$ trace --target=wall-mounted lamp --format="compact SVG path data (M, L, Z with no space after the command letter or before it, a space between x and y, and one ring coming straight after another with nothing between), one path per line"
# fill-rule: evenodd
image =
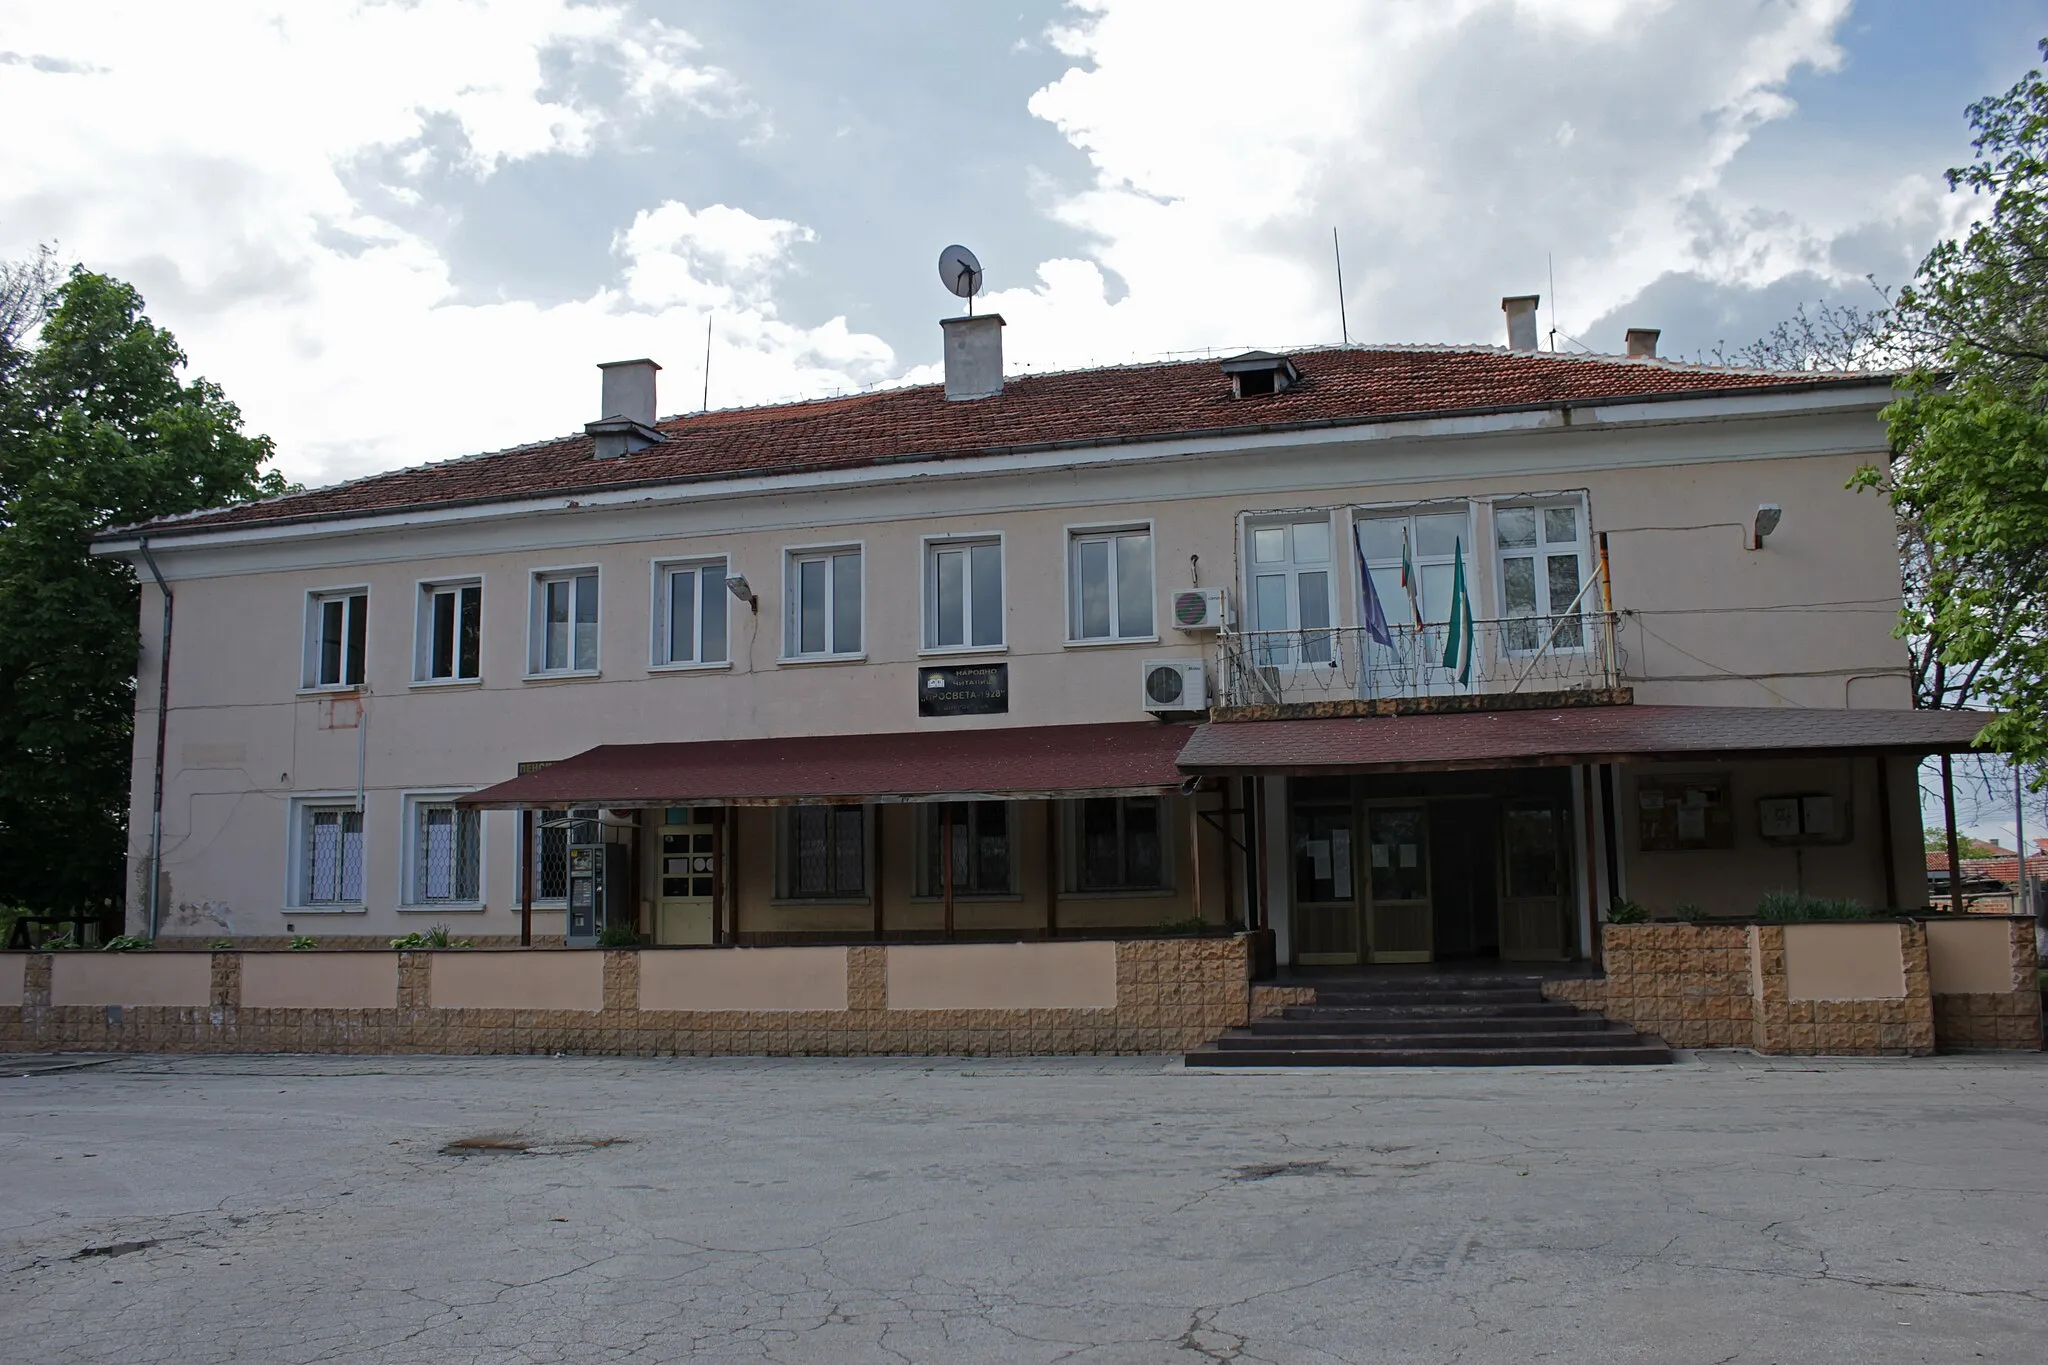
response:
M742 575L729 575L725 581L726 586L733 597L747 604L754 613L758 614L758 598L751 589L746 578Z
M1775 504L1761 504L1756 511L1753 527L1753 537L1749 549L1760 550L1765 539L1776 530L1782 518L1782 506Z

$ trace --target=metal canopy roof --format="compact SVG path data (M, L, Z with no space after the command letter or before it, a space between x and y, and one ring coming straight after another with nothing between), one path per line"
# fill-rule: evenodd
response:
M906 802L982 798L1011 799L1150 794L1176 791L1184 777L1174 760L1193 727L1146 722L1032 727L995 727L907 733L816 736L601 746L462 798L460 805L487 808L536 809L586 805L624 807L692 804L772 805L805 802Z
M1854 754L1920 755L1968 750L1993 713L1964 711L1848 710L1651 705L1626 705L1543 710L1421 714L1383 717L1214 722L1199 727L1179 757L1182 770L1194 774L1391 772L1563 765L1585 762L1698 761Z

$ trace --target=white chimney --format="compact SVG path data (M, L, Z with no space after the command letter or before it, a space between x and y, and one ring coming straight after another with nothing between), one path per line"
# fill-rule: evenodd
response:
M661 367L650 359L640 359L601 363L602 383L600 420L586 424L585 431L595 437L597 459L618 458L660 442L664 439L654 425L657 411L656 375Z
M1500 303L1507 320L1509 349L1520 352L1532 352L1538 349L1537 311L1540 295L1504 297Z
M1626 355L1630 358L1656 358L1659 338L1661 334L1659 329L1630 328L1625 331Z
M1003 387L1002 329L1005 320L998 314L942 319L945 396L950 401L965 401L999 395Z

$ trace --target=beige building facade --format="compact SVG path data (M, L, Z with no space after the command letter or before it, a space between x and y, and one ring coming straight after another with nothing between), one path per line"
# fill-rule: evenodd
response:
M99 550L135 561L144 591L132 813L130 929L174 940L377 942L444 923L458 936L499 944L571 938L572 850L609 845L611 943L751 945L1112 935L1203 926L1260 929L1278 963L1587 958L1616 899L1735 917L1779 889L1909 907L1925 900L1914 763L1970 737L1911 710L1892 519L1883 499L1847 487L1859 467L1885 459L1884 381L1712 370L1641 359L1415 347L1015 378L988 396L950 402L936 389L655 421L650 366L645 411L605 411L584 436L108 535ZM165 588L175 597L167 684L158 623ZM1588 718L1627 712L1638 728L1619 740ZM606 407L641 401L607 371Z

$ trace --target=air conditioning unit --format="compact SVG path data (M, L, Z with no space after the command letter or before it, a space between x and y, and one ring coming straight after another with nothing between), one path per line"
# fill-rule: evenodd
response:
M1173 624L1182 631L1213 631L1222 629L1228 625L1228 599L1226 589L1218 588L1179 590L1173 594Z
M1203 663L1197 660L1146 661L1142 663L1144 709L1155 712L1179 712L1205 710L1208 706Z

